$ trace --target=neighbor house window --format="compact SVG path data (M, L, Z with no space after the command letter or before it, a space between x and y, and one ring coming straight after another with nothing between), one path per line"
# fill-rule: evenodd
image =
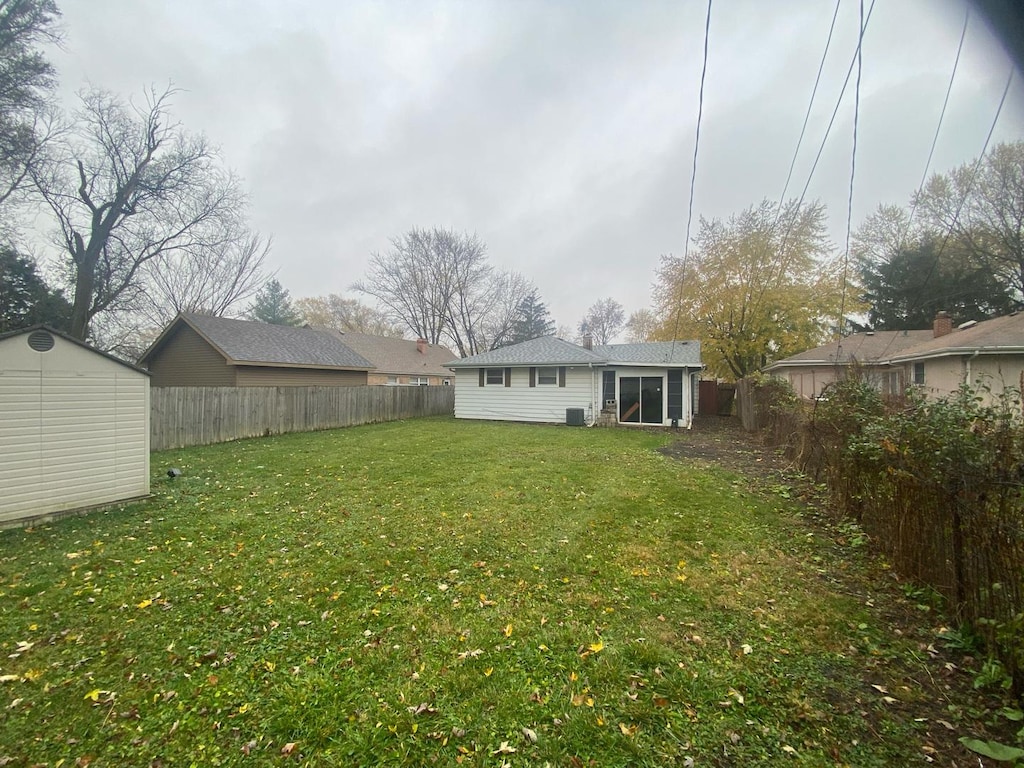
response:
M537 385L542 386L546 385L553 386L557 386L558 382L558 367L537 367Z
M399 379L397 375L388 375L387 380L387 385L393 386L399 384Z
M442 382L444 386L449 386L451 385L451 381L449 378L445 378Z
M504 368L490 368L486 370L486 384L491 385L504 385Z
M922 362L913 363L913 383L916 385L925 385L925 364Z
M424 386L428 386L428 377L424 376L410 376L409 383L411 385Z

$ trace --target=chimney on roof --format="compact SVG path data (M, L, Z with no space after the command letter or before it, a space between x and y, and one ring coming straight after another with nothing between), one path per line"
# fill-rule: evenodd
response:
M589 335L585 335L582 340L582 345L584 349L592 351L593 347L593 338Z
M426 339L422 338L418 338L416 342L416 346L418 354L425 354L428 343Z
M946 335L952 332L953 328L952 318L949 313L943 310L938 312L933 322L933 337L936 338Z

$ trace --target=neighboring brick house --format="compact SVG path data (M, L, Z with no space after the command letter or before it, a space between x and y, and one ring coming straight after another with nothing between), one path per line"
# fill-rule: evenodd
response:
M371 363L375 368L368 373L367 383L371 385L418 385L423 386L452 385L455 375L445 365L456 356L444 346L428 343L425 339L411 340L352 332L344 332L321 328L319 330L333 334L349 347Z
M181 312L165 329L138 361L150 371L152 386L214 386L233 387L256 386L364 386L373 364L342 342L336 334L306 327L291 327Z

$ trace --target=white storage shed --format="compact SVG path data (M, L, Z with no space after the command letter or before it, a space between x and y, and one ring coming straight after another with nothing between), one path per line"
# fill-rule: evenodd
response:
M44 325L0 335L0 527L20 525L77 511L143 497L149 494L149 378L146 372Z

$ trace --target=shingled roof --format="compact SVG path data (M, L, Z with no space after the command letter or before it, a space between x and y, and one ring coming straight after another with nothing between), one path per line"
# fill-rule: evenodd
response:
M1015 313L1010 315L974 323L963 324L950 333L934 337L930 331L927 339L895 354L890 352L888 356L893 361L908 361L917 359L976 353L984 354L1024 354L1024 313Z
M446 364L454 357L452 352L444 346L426 343L420 353L417 341L405 339L352 332L342 332L331 329L317 328L337 337L348 347L372 363L378 373L397 374L451 376Z
M553 336L545 336L447 363L449 368L503 367L571 365L621 365L625 364L700 367L700 346L698 341L653 342L630 344L599 345L590 350L578 345Z
M143 364L162 344L180 323L186 324L202 337L232 364L241 364L358 370L369 370L374 368L373 364L343 343L336 335L311 328L274 325L252 321L215 317L193 313L180 313L139 360Z
M627 364L641 365L680 366L694 367L701 365L700 352L700 342L693 340L669 342L649 342L626 344L600 345L594 348L595 353L605 358L609 363L618 365Z
M837 341L799 353L775 362L765 368L766 372L792 366L848 364L854 361L862 363L870 363L886 361L905 350L932 338L934 333L931 329L923 330L883 331L856 333Z

